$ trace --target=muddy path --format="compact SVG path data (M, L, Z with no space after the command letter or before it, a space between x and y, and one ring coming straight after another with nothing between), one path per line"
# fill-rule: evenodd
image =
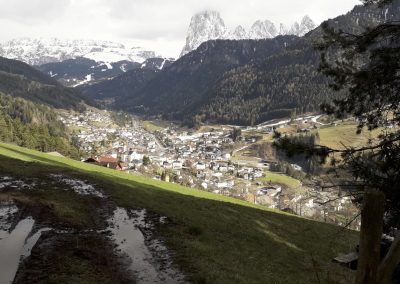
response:
M107 196L106 192L101 186L75 176L60 174L52 174L38 178L21 178L16 176L0 174L0 252L0 283L101 283L188 283L187 278L173 265L168 251L161 241L154 237L158 226L168 226L167 218L152 213L142 208L120 208Z

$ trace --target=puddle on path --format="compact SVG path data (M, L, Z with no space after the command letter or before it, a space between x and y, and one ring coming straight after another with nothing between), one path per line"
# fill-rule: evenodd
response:
M0 283L5 284L12 283L18 268L21 255L24 249L25 242L32 229L34 224L34 220L30 217L19 221L15 228L11 232L0 230L3 237L0 241Z
M59 182L67 186L68 186L68 188L64 188L64 190L72 190L76 193L80 195L93 195L100 198L105 198L104 194L97 190L93 185L89 184L84 181L67 177L60 174L51 174L50 176L55 179Z
M7 284L12 283L19 266L20 261L30 255L32 249L41 236L42 232L51 230L47 228L40 229L36 233L29 237L35 223L34 219L32 217L28 217L19 221L12 230L13 219L18 212L18 209L13 202L5 202L0 204L0 284Z
M125 256L129 257L130 263L129 268L136 278L137 283L185 283L183 275L178 271L172 267L172 263L168 256L168 250L158 241L153 241L150 245L146 245L146 240L141 230L147 228L152 225L145 222L146 210L141 210L131 211L130 214L123 208L117 208L114 212L112 217L108 221L110 225L109 229L112 234L112 238L118 248Z
M22 249L21 254L21 258L22 260L30 256L31 252L31 251L37 242L40 238L43 232L51 231L53 229L49 228L41 228L43 229L39 229L37 232L27 239L25 244Z

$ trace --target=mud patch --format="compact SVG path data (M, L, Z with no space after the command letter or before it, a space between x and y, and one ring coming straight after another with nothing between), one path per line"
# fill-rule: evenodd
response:
M168 254L166 247L159 241L152 239L149 233L153 225L146 221L146 210L142 210L128 211L123 208L118 207L114 212L112 217L108 220L111 233L111 237L117 246L117 249L128 259L129 265L129 269L136 279L137 283L185 283L185 278L183 274L172 266L172 262ZM162 218L163 222L166 219Z
M84 181L67 177L60 174L51 174L50 176L58 182L69 187L62 188L65 190L71 190L80 195L90 195L95 196L101 198L105 198L105 195L98 190L92 185Z
M123 265L119 258L114 254L113 247L109 242L106 236L97 233L67 232L61 233L53 229L52 231L44 232L36 246L31 250L31 255L22 261L13 284L39 283L134 283L126 271L122 269Z

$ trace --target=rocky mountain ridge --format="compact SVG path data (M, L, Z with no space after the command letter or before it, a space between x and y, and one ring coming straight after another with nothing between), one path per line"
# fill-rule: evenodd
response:
M208 40L225 39L239 40L250 39L266 39L273 38L279 35L288 35L303 36L307 33L315 28L316 26L312 19L308 16L304 16L300 23L296 22L289 27L287 27L281 23L278 29L274 23L268 20L257 20L247 31L243 26L239 25L233 31L227 28L219 12L215 11L204 11L194 15L191 20L186 39L186 43L181 53L182 56L195 49Z

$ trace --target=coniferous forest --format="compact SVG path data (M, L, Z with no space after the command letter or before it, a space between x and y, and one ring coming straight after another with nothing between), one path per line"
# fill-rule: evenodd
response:
M55 111L49 107L31 102L20 98L14 98L8 95L0 94L0 141L17 144L17 145L46 152L57 151L66 156L78 158L79 156L78 148L73 145L67 129L62 122L57 119L57 115Z

